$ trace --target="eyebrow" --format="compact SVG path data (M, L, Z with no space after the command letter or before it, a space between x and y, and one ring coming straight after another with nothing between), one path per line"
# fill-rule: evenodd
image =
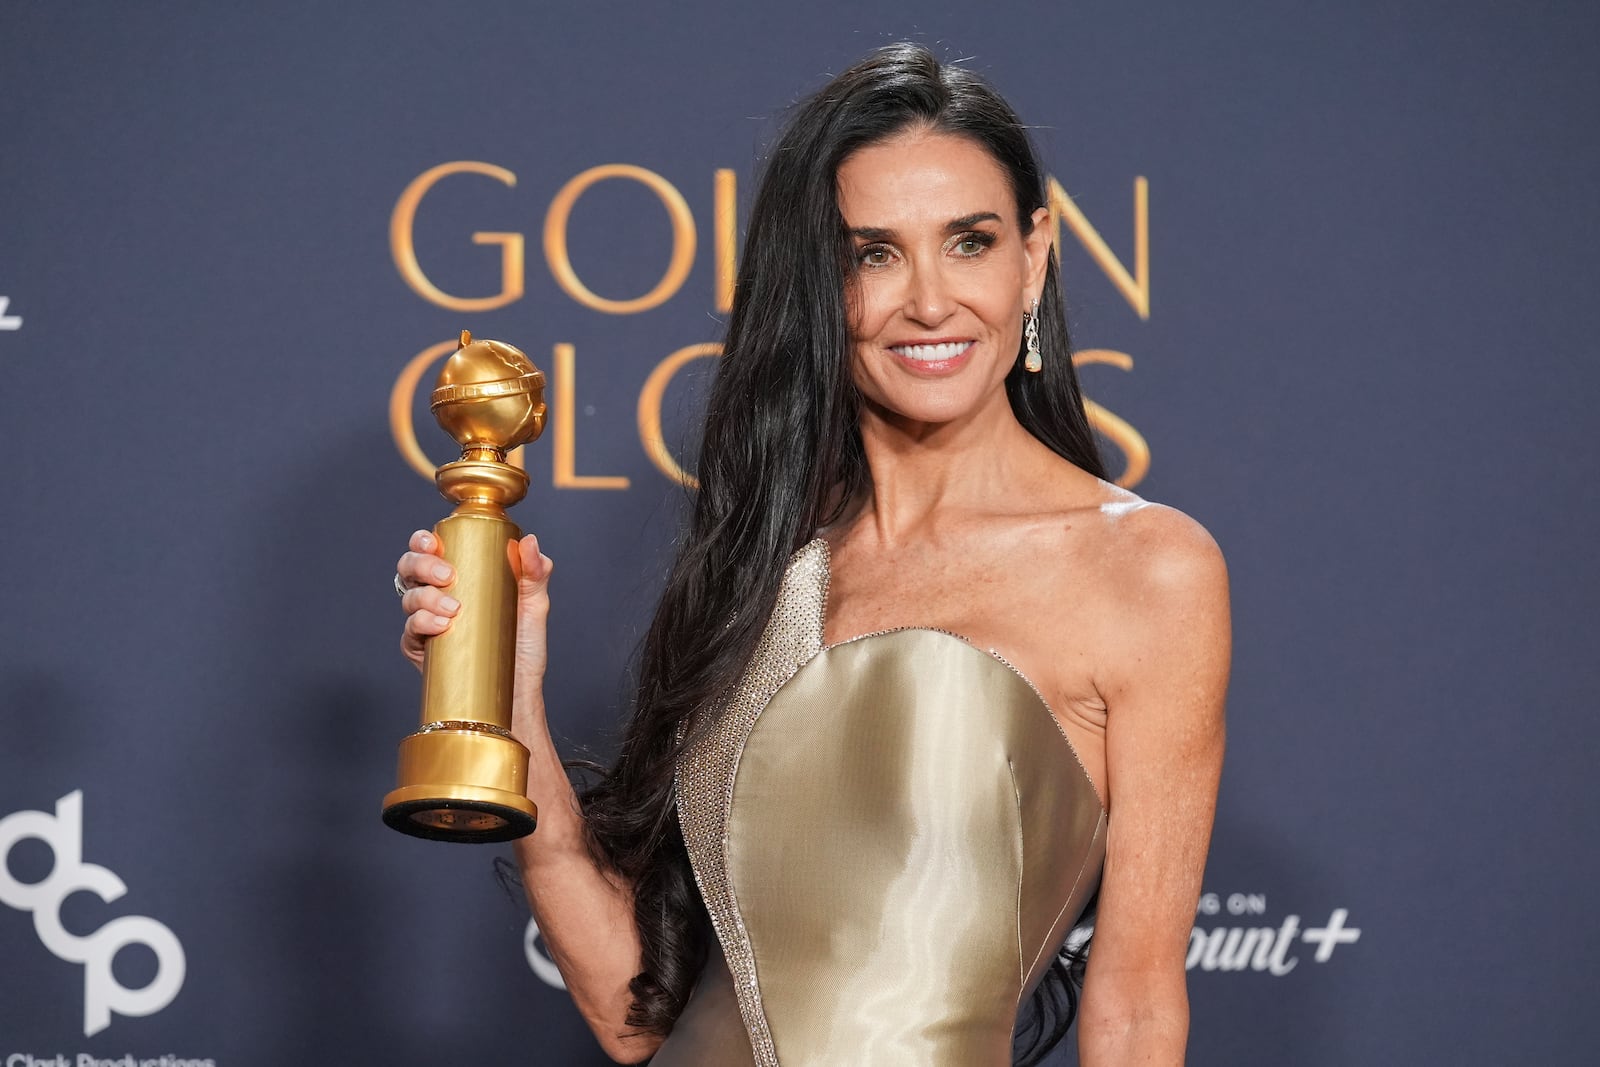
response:
M1001 216L993 212L977 212L948 221L945 227L945 233L953 233L968 229L981 222L1001 222ZM852 236L869 241L890 241L897 235L893 229L875 227L856 227L849 230Z

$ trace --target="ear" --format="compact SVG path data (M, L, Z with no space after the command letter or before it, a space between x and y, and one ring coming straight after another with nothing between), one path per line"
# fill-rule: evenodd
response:
M1047 207L1040 207L1032 215L1033 228L1024 240L1024 246L1027 268L1025 279L1025 288L1029 304L1042 293L1046 272L1052 251L1054 231L1050 224L1050 213Z

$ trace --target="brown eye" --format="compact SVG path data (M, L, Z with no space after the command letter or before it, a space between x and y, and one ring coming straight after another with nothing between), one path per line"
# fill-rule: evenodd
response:
M883 246L869 246L860 251L860 261L863 266L870 267L879 267L887 265L891 260L891 251Z

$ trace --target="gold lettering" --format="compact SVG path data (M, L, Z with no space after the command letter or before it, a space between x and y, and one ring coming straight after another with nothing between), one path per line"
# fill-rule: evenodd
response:
M476 245L501 245L501 290L492 296L472 298L453 296L436 287L422 271L415 249L414 228L416 213L423 197L441 178L458 173L475 173L493 178L508 186L516 186L514 172L491 164L474 161L454 161L435 166L414 179L402 193L391 216L390 237L391 254L401 276L414 291L434 304L456 311L483 311L502 307L520 298L524 291L525 265L524 239L519 233L477 232L471 236Z
M731 311L736 277L737 211L737 177L733 170L720 168L715 171L714 184L714 228L716 252L716 307L721 314Z
M408 465L431 483L435 479L436 466L427 457L421 448L416 435L413 416L415 394L420 380L431 364L461 347L459 341L446 341L426 348L411 359L397 378L391 390L389 402L389 421L392 437L397 449ZM520 446L507 455L507 462L524 468L524 447Z
M576 301L595 310L619 315L637 313L662 305L675 294L689 274L696 250L696 231L690 208L678 190L661 176L642 167L624 164L608 164L590 168L568 181L553 199L546 217L543 238L545 255L553 276L564 291ZM597 182L608 179L627 179L639 182L655 193L667 211L673 227L673 251L666 271L658 284L642 297L626 300L616 300L600 297L587 288L577 276L569 256L567 233L571 212L580 196Z
M1100 268L1143 320L1150 318L1150 288L1148 234L1148 180L1143 177L1136 177L1134 189L1134 272L1130 273L1053 176L1048 183L1049 204L1055 235L1055 250L1059 260L1061 239L1061 223L1065 223Z
M658 469L674 480L691 488L698 488L697 480L682 469L666 447L662 427L662 409L665 392L672 379L682 366L695 359L722 355L722 345L713 343L703 343L686 346L671 354L651 371L640 394L637 411L637 419L641 443L647 455Z
M1120 487L1131 488L1143 480L1149 470L1151 459L1148 443L1130 423L1085 397L1084 406L1091 426L1111 441L1124 454L1126 466L1123 472L1115 481ZM1119 351L1103 349L1086 349L1073 354L1073 366L1077 368L1093 364L1103 364L1115 366L1125 371L1131 371L1133 364L1132 356Z
M576 386L575 347L567 342L554 345L555 407L553 418L554 441L553 445L554 467L553 484L559 488L606 490L627 490L631 482L626 476L581 476L576 474Z

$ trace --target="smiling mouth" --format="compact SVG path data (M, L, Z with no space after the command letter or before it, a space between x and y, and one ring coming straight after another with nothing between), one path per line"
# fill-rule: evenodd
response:
M891 345L890 350L905 359L923 363L935 363L948 361L963 355L974 342L968 341L946 342L934 344Z

